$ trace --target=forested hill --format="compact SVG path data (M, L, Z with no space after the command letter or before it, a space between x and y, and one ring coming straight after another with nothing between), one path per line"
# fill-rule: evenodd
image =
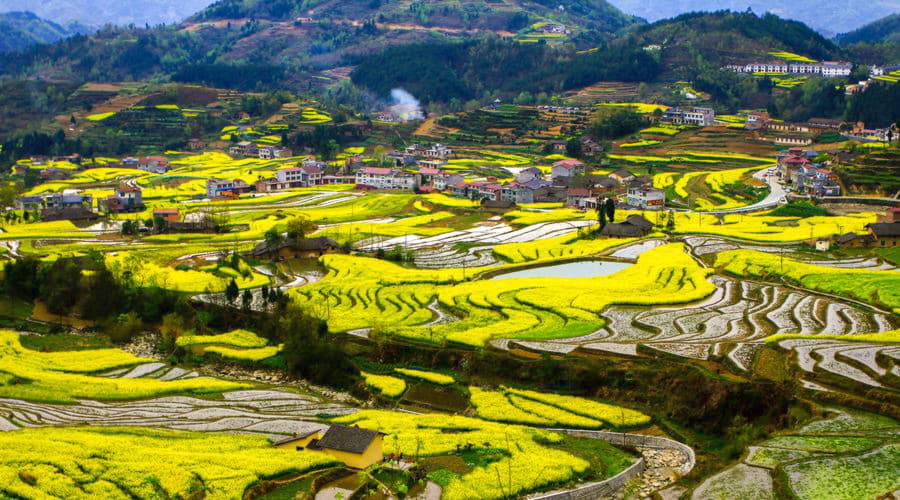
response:
M837 36L837 41L842 44L869 43L896 43L900 44L900 13L896 13L878 20L851 32Z
M591 51L579 52L557 49L544 45L528 45L500 39L486 39L464 43L447 43L415 44L393 47L379 53L361 58L352 75L353 82L367 87L380 96L386 96L392 88L403 87L424 101L464 101L489 95L511 96L523 92L536 93L543 92L552 93L586 86L601 80L632 81L650 81L656 78L659 66L653 55L639 48L599 47Z
M53 22L42 19L31 12L11 12L0 14L0 53L19 51L31 46L39 44L50 44L75 34L86 33L90 29L77 24L65 27Z
M832 42L802 23L783 19L771 14L760 16L745 12L720 11L713 13L691 13L654 23L638 29L621 43L644 46L657 45L662 47L664 64L667 69L691 67L706 63L717 66L733 62L740 62L765 58L770 51L787 51L822 60L842 57L841 49Z
M639 21L635 18L625 14L605 0L509 0L505 2L493 2L486 0L438 1L354 0L219 0L193 17L195 21L251 19L289 20L307 18L319 21L349 20L358 21L374 20L379 23L412 25L458 29L514 32L540 21L554 21L580 28L608 32L614 32Z

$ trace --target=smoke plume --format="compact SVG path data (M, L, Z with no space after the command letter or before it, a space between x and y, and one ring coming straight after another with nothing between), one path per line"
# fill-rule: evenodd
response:
M402 121L424 119L424 114L421 108L420 103L414 96L405 90L400 88L391 89L391 104L390 109L392 114Z

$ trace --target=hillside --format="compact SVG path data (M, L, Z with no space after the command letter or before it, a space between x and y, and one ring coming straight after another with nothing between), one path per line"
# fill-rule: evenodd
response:
M627 13L639 16L652 22L689 12L721 10L747 11L748 7L758 14L771 13L784 18L801 21L824 33L834 34L854 30L888 13L900 11L900 5L894 0L796 0L792 1L774 0L669 0L662 2L650 2L643 0L610 0L613 4Z
M30 11L45 19L64 25L74 22L97 27L107 24L124 26L130 24L141 25L179 22L210 4L211 0L130 0L126 1L116 0L0 0L0 12L19 11Z
M195 21L250 19L291 20L299 17L317 20L339 20L362 21L371 19L382 24L405 25L462 30L474 30L514 32L540 21L552 21L570 25L570 29L589 29L613 33L636 22L634 18L625 14L604 0L512 0L504 2L492 2L480 0L418 2L406 0L397 1L375 0L274 0L220 0L194 16Z
M10 12L0 14L0 53L19 51L31 46L39 44L50 44L73 35L90 32L87 28L78 24L74 24L64 27L51 21L45 20L30 12Z
M721 11L713 13L692 13L665 20L640 28L619 43L661 46L664 67L669 70L694 67L702 62L717 66L731 63L767 58L770 51L786 51L821 60L841 57L841 51L836 45L802 23L783 19L773 15L758 16L752 13Z
M851 32L839 35L836 39L840 44L869 43L900 43L900 13L896 13L885 17Z

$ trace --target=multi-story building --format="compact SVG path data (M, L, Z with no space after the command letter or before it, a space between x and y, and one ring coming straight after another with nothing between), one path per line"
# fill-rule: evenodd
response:
M665 193L664 191L647 186L642 183L635 183L628 187L627 196L627 204L638 208L650 210L662 210L665 206Z
M258 148L258 157L264 160L268 160L291 157L294 153L288 148L277 146L266 145Z
M250 185L239 179L232 180L224 179L211 178L207 180L206 187L206 193L208 198L215 198L220 197L235 196L250 190Z
M397 169L374 167L364 167L357 172L355 180L357 186L378 189L403 189L414 190L419 186L420 180L420 175L406 172Z
M676 107L670 109L665 112L661 120L662 122L680 125L694 125L703 127L715 124L715 112L712 108L698 107L682 108Z

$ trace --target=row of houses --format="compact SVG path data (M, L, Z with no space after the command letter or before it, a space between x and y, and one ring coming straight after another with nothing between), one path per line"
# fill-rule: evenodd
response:
M815 151L805 151L799 148L792 148L786 152L778 153L776 171L779 179L793 191L799 194L806 194L818 197L827 196L839 196L841 192L839 176L829 169L819 164L813 163L812 159L819 154Z
M825 77L846 77L850 75L853 68L853 64L849 62L839 61L828 61L813 63L778 61L768 61L764 62L754 62L746 64L738 64L726 65L725 69L739 73L778 73L804 75L817 75Z

